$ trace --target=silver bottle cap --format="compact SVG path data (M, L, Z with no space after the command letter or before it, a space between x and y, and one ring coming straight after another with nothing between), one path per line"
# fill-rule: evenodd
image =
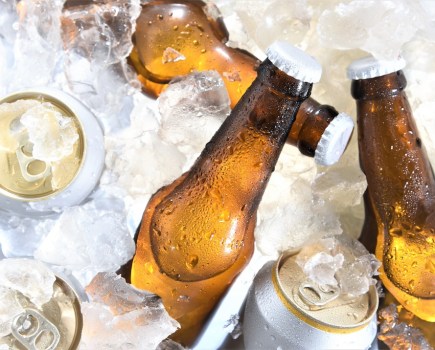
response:
M325 130L319 142L315 151L314 159L317 164L327 166L334 164L340 159L348 144L354 127L354 123L351 117L345 113L339 113L331 122Z
M294 46L284 41L276 41L266 50L266 54L269 60L278 68L287 74L295 78L304 82L315 83L320 80L322 72L322 68L316 59Z
M400 55L397 59L389 60L378 60L372 56L368 56L354 61L348 66L347 71L347 75L349 79L353 80L368 79L377 77L392 73L398 71L402 69L406 66L406 62Z

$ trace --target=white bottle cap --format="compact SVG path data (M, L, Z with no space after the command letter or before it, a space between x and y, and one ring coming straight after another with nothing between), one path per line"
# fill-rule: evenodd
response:
M354 80L374 78L388 74L398 71L402 69L406 66L406 62L400 55L397 59L391 60L378 60L372 56L368 56L357 60L353 62L348 66L347 71L347 75L349 79Z
M276 41L266 50L266 54L269 60L278 68L287 74L295 78L304 82L315 83L320 80L322 72L322 68L316 59L299 49L285 41Z
M327 166L334 164L340 159L350 139L354 127L354 123L351 117L345 113L339 113L331 122L325 130L316 148L314 159L317 164Z

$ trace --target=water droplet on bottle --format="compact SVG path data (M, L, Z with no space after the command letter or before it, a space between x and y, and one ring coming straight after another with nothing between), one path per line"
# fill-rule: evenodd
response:
M199 259L197 255L191 255L187 258L186 262L186 266L190 269L192 269L196 267L198 263Z
M435 256L430 256L432 257L428 257L426 262L425 267L429 272L435 274Z
M402 230L400 228L394 227L390 229L389 232L392 236L402 236Z
M148 263L145 263L145 269L150 273L154 273L154 269L151 263L150 262L146 262Z
M223 210L220 215L219 218L219 222L225 222L230 220L230 212L227 210Z

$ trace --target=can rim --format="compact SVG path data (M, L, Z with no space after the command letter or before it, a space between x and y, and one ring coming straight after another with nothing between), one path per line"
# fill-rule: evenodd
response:
M299 309L291 299L287 295L284 291L279 276L279 270L286 259L298 253L298 251L293 250L281 254L271 269L273 286L279 298L286 308L306 323L315 328L332 333L352 333L364 328L370 323L376 314L376 310L378 309L379 301L378 293L376 287L372 285L369 288L369 301L370 308L367 313L368 316L362 321L350 326L340 326L332 325L315 318Z
M74 298L71 302L74 310L75 316L75 331L71 343L68 348L70 350L74 350L78 348L81 338L82 331L83 327L83 316L81 311L81 307L78 295L74 288L63 279L61 278L55 273L56 279L55 283L59 285L62 290L67 290L73 294Z

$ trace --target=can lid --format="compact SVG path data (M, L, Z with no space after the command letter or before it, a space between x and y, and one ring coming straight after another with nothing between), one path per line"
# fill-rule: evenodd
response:
M389 60L379 60L372 56L368 56L354 61L347 67L347 75L349 79L354 80L374 78L398 71L402 69L406 66L406 61L400 56L397 57L397 59Z
M364 327L376 317L376 312L378 305L378 297L376 288L372 285L367 293L358 296L354 296L341 293L339 286L335 287L331 286L319 285L315 282L309 279L298 265L296 261L296 255L288 254L282 254L275 265L275 287L282 300L285 300L285 306L293 313L302 320L315 328L323 330L331 333L352 333Z
M351 117L347 114L342 112L337 115L331 122L325 130L319 142L315 151L314 159L317 164L328 166L337 162L341 157L348 144L354 127L354 123Z
M266 54L269 60L278 68L287 74L295 78L304 82L315 83L320 80L322 72L322 67L315 58L287 42L283 41L276 41L266 50Z

